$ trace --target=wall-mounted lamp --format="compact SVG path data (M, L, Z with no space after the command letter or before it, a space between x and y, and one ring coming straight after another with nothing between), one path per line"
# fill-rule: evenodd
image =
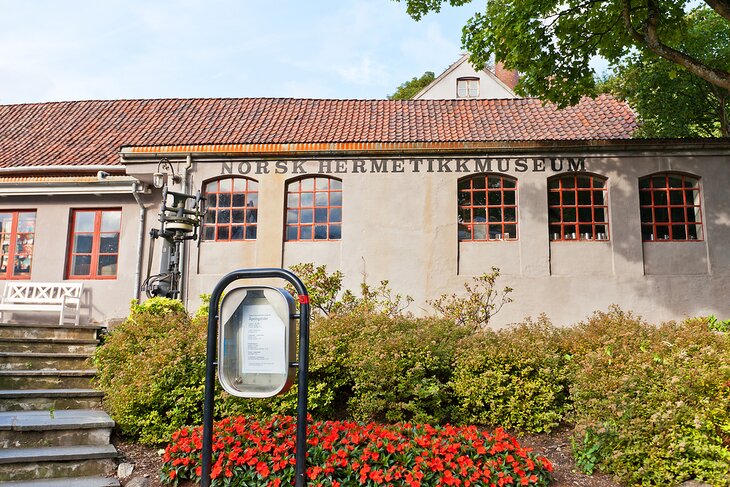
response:
M179 175L175 174L174 167L170 162L168 158L162 158L158 164L157 171L153 175L153 183L154 187L158 189L163 187L166 181L167 173L169 172L171 176L171 181L174 183L178 183L181 181L181 177ZM166 170L163 174L162 170Z

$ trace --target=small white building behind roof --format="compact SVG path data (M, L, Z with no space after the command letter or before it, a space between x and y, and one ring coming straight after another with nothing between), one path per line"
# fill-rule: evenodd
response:
M519 98L513 91L518 81L519 77L516 71L505 69L501 63L496 63L492 71L488 68L478 71L469 63L469 54L463 54L460 58L442 73L431 83L414 96L414 100L469 99L502 99Z

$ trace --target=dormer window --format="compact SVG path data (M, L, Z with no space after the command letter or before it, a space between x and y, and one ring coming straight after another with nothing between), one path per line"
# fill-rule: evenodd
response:
M457 98L477 98L479 95L479 79L475 77L466 77L462 78L457 78Z

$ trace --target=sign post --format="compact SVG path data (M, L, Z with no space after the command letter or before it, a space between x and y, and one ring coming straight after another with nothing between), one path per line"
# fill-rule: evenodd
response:
M270 397L286 392L294 381L294 368L298 367L298 388L295 487L305 487L308 366L309 328L309 300L306 288L298 277L289 271L282 269L244 269L233 271L222 278L212 292L209 308L203 430L201 487L209 487L211 482L214 393L216 364L221 384L226 391L236 396L257 398ZM285 290L266 286L239 287L228 291L222 300L224 290L235 281L256 278L281 278L292 284L296 289L300 306L299 314L295 313L294 299ZM295 363L295 321L299 319L299 360Z

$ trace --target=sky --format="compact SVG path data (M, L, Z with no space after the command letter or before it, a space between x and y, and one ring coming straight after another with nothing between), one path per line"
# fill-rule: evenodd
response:
M486 5L480 0L459 8L447 7L416 22L405 13L405 4L387 0L44 0L0 0L0 104L97 99L255 97L337 98L384 98L404 82L427 71L442 72L461 55L461 28L471 15Z

